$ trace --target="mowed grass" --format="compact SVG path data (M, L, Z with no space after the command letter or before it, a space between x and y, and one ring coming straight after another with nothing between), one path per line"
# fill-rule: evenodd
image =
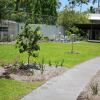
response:
M64 60L64 66L67 67L73 67L75 65L95 57L100 56L100 43L90 43L86 42L76 43L74 45L74 50L75 52L79 52L79 54L69 54L66 52L70 52L71 48L71 44L57 43L53 43L48 42L50 43L40 43L40 47L41 49L39 53L39 58L36 60L40 63L43 57L45 62L47 65L50 60L55 66L55 62L59 62L59 66L61 62L63 58ZM0 100L18 100L30 92L34 89L35 89L40 86L44 82L38 82L30 83L14 81L12 80L0 79ZM17 61L22 61L26 62L27 60L27 53L21 54L18 52L18 48L15 47L15 45L0 45L0 63L2 64L15 63ZM33 60L33 58L31 58L31 63Z
M34 89L35 89L41 85L43 83L41 82L37 82L31 83L21 82L10 80L4 79L0 79L0 100L19 100L25 95L30 92Z
M36 61L41 62L41 61L43 57L45 62L47 65L50 60L51 62L51 63L55 65L56 62L59 62L59 66L61 62L64 58L64 66L67 67L73 67L75 65L95 57L100 56L100 43L93 43L85 42L75 43L74 46L74 50L75 52L79 52L79 54L69 54L66 52L70 52L71 48L71 44L57 43L53 42L50 42L46 43L40 43L40 49L41 49L39 53L39 58L36 59L38 60ZM0 45L0 63L12 63L18 61L22 61L27 62L27 55L26 53L22 54L19 53L17 47L16 49L15 45ZM31 58L31 63L33 60L33 58Z

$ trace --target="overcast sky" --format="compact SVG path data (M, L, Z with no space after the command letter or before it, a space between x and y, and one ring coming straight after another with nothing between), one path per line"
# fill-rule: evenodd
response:
M62 5L61 6L60 11L64 9L65 5L69 3L68 2L67 0L58 0L60 1ZM89 5L83 5L82 10L82 11L86 11L92 4L91 2ZM81 9L78 7L75 9L79 11ZM97 7L97 4L95 4L95 7Z

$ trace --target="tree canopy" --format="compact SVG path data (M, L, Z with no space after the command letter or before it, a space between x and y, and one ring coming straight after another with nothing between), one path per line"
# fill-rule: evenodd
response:
M62 25L66 28L72 27L74 25L80 23L78 24L88 23L89 22L88 18L88 14L87 13L83 13L77 12L73 10L71 10L71 9L67 7L63 10L65 11L60 12L59 15L58 20L58 24Z
M8 3L7 0L0 0L0 20L2 17L3 19L7 11L7 7Z
M30 16L37 17L39 19L40 16L46 16L48 20L49 15L50 16L52 16L56 19L53 21L56 21L57 17L57 9L59 8L60 4L59 0L0 0L0 14L1 16L5 15L5 11L9 11L9 14L12 19L15 20L19 21L20 18L18 17L24 17L28 14L29 15L30 13ZM24 13L24 14L22 13L23 11Z

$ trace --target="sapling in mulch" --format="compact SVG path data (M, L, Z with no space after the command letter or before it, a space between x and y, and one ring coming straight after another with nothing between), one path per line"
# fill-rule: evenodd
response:
M40 69L42 75L44 72L44 59L43 57L40 65Z
M69 37L70 36L71 47L71 51L67 53L72 54L80 54L78 52L74 52L74 43L76 39L76 34L75 36L76 32L78 35L80 33L80 29L79 31L78 27L74 26L70 27L65 31L65 35L66 33Z
M30 69L31 74L34 75L34 69Z
M17 62L16 62L12 65L11 69L12 73L16 73L18 68L19 67Z
M57 68L59 64L59 62L57 61L55 61L55 67Z
M64 59L62 59L61 62L60 66L62 67L64 63Z
M19 65L20 69L23 69L24 63L22 60L20 63L19 61Z
M48 62L49 66L52 66L52 63L50 59Z
M28 64L29 67L30 61L30 57L34 57L34 60L37 56L38 58L37 51L41 50L40 49L38 42L41 38L41 35L39 31L40 29L40 27L38 27L33 30L33 29L30 23L31 21L29 18L26 22L24 27L21 33L18 34L17 39L17 44L16 42L18 49L19 47L19 52L22 53L27 52L28 56L27 60Z
M0 66L4 68L5 66L5 64L3 62Z

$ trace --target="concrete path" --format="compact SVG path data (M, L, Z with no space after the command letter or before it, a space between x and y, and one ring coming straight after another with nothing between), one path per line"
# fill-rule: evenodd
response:
M96 73L100 68L100 57L96 57L98 58L93 59L78 65L63 74L64 75L58 76L50 80L42 86L37 89L33 91L29 94L20 100L76 100L77 98L77 97L83 89L88 83L90 80Z

